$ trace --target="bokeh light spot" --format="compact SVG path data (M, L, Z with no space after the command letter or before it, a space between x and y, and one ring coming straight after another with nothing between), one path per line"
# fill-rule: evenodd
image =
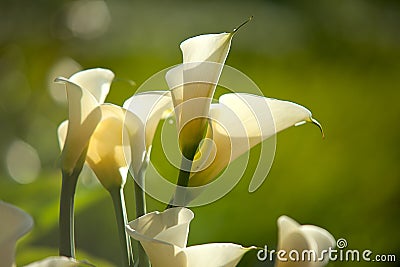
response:
M35 181L39 174L41 169L41 162L38 154L36 150L32 146L25 142L21 140L15 140L9 147L6 156L6 165L10 176L17 182L23 184L27 184Z
M98 37L104 34L108 29L109 25L111 21L111 16L107 4L103 1L99 0L91 1L83 0L74 2L70 7L67 14L67 20L66 22L67 26L76 37L83 39L93 39Z

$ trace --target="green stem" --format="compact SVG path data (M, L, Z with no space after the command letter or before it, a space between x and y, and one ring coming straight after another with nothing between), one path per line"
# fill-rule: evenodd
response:
M62 184L60 200L59 227L59 255L74 258L75 256L74 226L74 199L76 186L79 174L79 172L74 172L70 175L64 171L62 171Z
M177 185L185 187L189 186L188 185L190 174L190 170L189 172L182 169L181 169L179 173Z
M142 187L144 186L144 181L145 171L147 166L144 165L136 176L134 180L135 204L136 202L136 218L138 218L143 215L146 214L146 208L145 193ZM135 266L142 267L148 267L150 266L148 257L144 250L139 241L135 241L137 247L138 253L138 263L135 264Z
M174 196L171 200L167 207L167 209L174 207L176 207L176 205L174 203L176 199L176 203L185 203L186 193L186 187L188 186L190 174L190 171L186 171L191 169L192 161L188 161L187 159L183 158L181 164L181 168L179 173L177 185L179 186L176 189Z
M115 214L117 222L118 231L120 244L123 255L122 256L123 267L132 267L133 263L132 250L129 236L125 230L125 227L127 223L127 216L125 203L123 189L121 188L116 188L109 191L113 201Z
M143 215L146 214L146 210L145 193L141 186L145 185L144 184L144 175L145 171L141 169L141 170L137 176L134 180L134 191L135 195L136 213L136 218L138 218Z

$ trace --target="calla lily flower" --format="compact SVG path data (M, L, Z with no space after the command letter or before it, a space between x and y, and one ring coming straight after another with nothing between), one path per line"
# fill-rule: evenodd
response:
M0 222L0 267L10 267L15 266L14 260L15 258L15 248L17 240L30 231L33 226L33 221L31 216L22 210L14 206L4 202L0 201L0 215L1 213Z
M335 238L326 230L317 226L311 225L301 225L292 219L286 216L281 216L278 220L278 251L282 250L286 252L286 256L284 257L283 261L278 258L275 265L277 267L323 267L328 263L329 259L328 250L335 247ZM297 251L301 255L304 250L315 252L316 258L306 258L294 261L290 259L289 255L290 251ZM319 259L323 251L325 251L323 260Z
M194 218L193 212L186 208L179 207L168 209L163 212L155 212L149 213L129 223L126 227L127 232L135 239L139 241L145 250L150 260L153 267L202 267L206 266L211 267L232 266L236 266L244 254L255 247L245 248L237 244L227 243L218 243L198 245L187 247L187 241L190 221Z
M159 92L150 92L147 93L135 95L126 101L123 108L111 104L107 105L105 104L100 107L101 111L101 120L95 130L90 140L86 160L91 169L96 173L96 175L106 188L113 186L105 184L110 181L116 185L124 185L129 167L132 162L133 175L137 175L145 162L148 158L148 153L151 149L151 144L158 124L165 114L166 110L170 109L171 103L170 98L167 94ZM108 181L110 177L114 177L118 180Z
M136 94L124 102L123 108L129 111L128 115L126 117L125 122L130 125L130 128L133 128L133 119L137 125L141 125L141 127L136 127L135 136L131 138L132 142L132 167L135 177L138 176L140 171L147 165L146 162L148 161L152 143L156 129L160 120L166 118L170 114L173 109L169 92L165 91L152 91L148 92ZM130 114L133 114L136 118L134 120ZM136 149L137 146L141 149Z
M63 145L61 161L63 171L70 174L75 170L80 171L83 165L85 156L85 150L93 132L101 118L101 113L99 107L104 101L109 91L114 75L110 70L97 68L82 71L73 75L68 79L60 77L55 80L58 82L62 82L66 84L67 97L68 101L68 111L69 113L68 120L60 124L61 131L66 131L62 128L67 128L65 140L65 145Z
M209 34L196 36L188 39L181 43L180 47L183 55L183 64L179 65L166 73L166 80L171 91L178 128L179 138L179 142L183 155L192 161L195 152L203 136L206 129L209 109L213 95L230 48L232 38L234 33Z
M126 116L126 111L120 107L110 104L103 104L97 108L99 120L89 139L85 159L87 164L94 172L101 183L106 189L123 187L125 183L129 166L131 161L130 142L129 138L135 133L129 134L136 131L135 127L141 127L135 123L136 121L129 120L129 124L130 128L123 124ZM68 122L61 124L58 130L59 143L63 152L68 136ZM131 116L131 119L135 120L135 116Z
M86 156L86 162L88 165L94 172L99 180L106 189L119 188L123 187L126 181L129 166L131 162L130 139L141 125L138 125L136 117L132 115L130 120L124 125L124 121L127 112L118 106L107 104L100 106L101 114L101 119L91 137ZM136 148L140 153L141 149Z
M140 119L133 114L118 106L110 104L104 104L99 107L101 118L90 139L87 150L86 157L86 162L96 175L98 179L106 190L108 190L113 201L123 255L122 258L125 266L131 266L133 260L129 238L124 230L124 226L127 222L127 217L123 189L131 162L131 144L138 135L135 133L141 132L142 125ZM145 148L143 139L142 143L138 142L134 145L144 144L141 147L137 146L132 148L140 154ZM60 143L62 145L65 128L59 128Z
M164 101L153 103L152 100L157 100L161 97L159 93L141 95L137 97L133 96L127 103L131 104L139 98L143 101L138 109L134 107L129 107L133 112L111 104L104 104L105 97L109 90L111 81L114 76L111 71L100 69L95 69L77 73L69 79L59 78L58 81L66 82L69 104L69 120L62 123L58 129L59 144L63 152L62 159L63 174L72 175L72 179L63 176L63 184L60 205L60 255L74 257L73 222L73 196L78 175L85 162L94 172L101 183L111 195L116 213L121 245L126 253L122 257L125 265L130 265L132 261L131 246L123 227L127 221L123 192L122 188L126 181L128 170L131 165L135 176L143 172L142 167L146 161L151 142L157 125L164 110L164 104L171 101ZM143 110L150 113L144 115ZM164 103L160 108L159 103Z
M229 51L234 32L230 33L200 35L189 39L181 43L181 48L183 56L183 64L177 66L168 71L165 77L171 93L176 117L180 148L183 156L177 184L182 187L191 186L202 186L215 179L222 170L232 161L266 139L291 126L300 124L307 121L315 123L320 127L319 123L313 119L309 110L297 104L248 94L226 94L221 97L218 104L210 104L223 67ZM187 205L198 193L189 194L178 188L172 201L168 206L179 205ZM261 181L251 181L250 190L254 191L260 186ZM205 136L206 142L201 142Z
M81 72L74 75L69 79L58 78L66 83L67 89L75 100L78 98L77 94L82 94L82 99L90 99L86 101L81 100L80 106L85 106L86 110L85 114L87 123L78 127L71 126L71 120L62 122L58 129L59 145L63 152L68 151L77 161L79 157L77 151L82 153L85 143L87 147L86 154L84 158L105 188L116 184L120 186L125 183L129 165L132 163L132 168L137 175L146 158L146 151L150 150L152 140L158 123L167 110L171 109L170 96L165 92L149 92L135 95L126 101L123 108L110 104L100 104L104 99L110 85L100 74L112 78L108 70L94 69ZM76 137L74 149L68 148L68 136ZM97 94L97 98L85 87L90 85L92 89L97 86L97 90L92 90ZM94 82L96 76L101 81ZM84 79L87 74L89 81ZM79 79L72 79L78 75Z
M83 137L85 143L80 140L80 146L87 145L79 157L79 162L85 162L94 172L101 183L109 192L113 200L123 254L122 258L125 265L130 266L132 261L131 245L127 234L124 230L124 226L127 222L124 198L122 189L125 184L129 168L131 166L136 180L135 188L138 213L145 213L144 196L143 191L136 190L137 184L142 186L144 169L147 165L151 144L156 128L166 109L170 109L171 103L170 96L164 92L147 92L147 93L135 95L126 101L123 108L110 104L100 104L95 101L87 103L92 110L87 117L89 127L76 127L71 129L84 130ZM59 141L62 151L66 151L71 122L66 122L61 124L58 130ZM74 80L63 79L74 92L78 91L85 95L87 99L93 100L91 93L84 89L84 85L91 84L82 78L77 85ZM73 256L69 245L62 251L62 255ZM94 84L101 85L101 81ZM59 214L68 214L66 211ZM144 203L139 203L141 198ZM94 77L89 75L89 79ZM104 102L104 97L100 100ZM69 233L73 230L69 228ZM69 244L65 242L60 244Z
M310 111L304 107L295 103L248 94L242 93L231 93L222 95L219 99L219 103L211 105L210 112L210 124L207 131L206 137L214 142L204 142L195 158L189 183L190 186L201 186L211 181L231 162L257 144L281 131L304 122L311 122L316 124L320 127L317 121L313 119Z

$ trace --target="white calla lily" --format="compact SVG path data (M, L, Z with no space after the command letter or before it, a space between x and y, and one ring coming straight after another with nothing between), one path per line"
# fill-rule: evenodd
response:
M135 136L131 137L132 155L132 168L135 176L137 177L143 165L148 158L152 143L159 121L169 115L173 108L171 101L171 97L169 91L151 91L143 93L136 94L124 102L123 107L136 117L138 121L137 123L142 126L135 131ZM133 128L132 122L129 122L131 116L127 116L125 122Z
M74 257L74 244L73 217L74 195L77 179L85 161L94 172L101 183L110 194L113 200L120 238L121 245L124 252L123 257L124 264L130 265L132 261L131 247L129 239L123 228L127 221L127 216L124 202L123 189L130 165L139 166L145 161L146 149L146 139L143 122L137 115L120 107L110 104L103 104L114 75L111 71L100 69L94 69L77 73L69 79L59 78L58 81L66 82L69 105L69 120L61 124L58 129L58 137L62 153L63 182L60 203L60 255Z
M208 129L206 137L211 139L214 142L204 142L196 156L196 160L192 167L192 173L189 182L189 186L198 186L206 184L212 180L231 162L257 144L283 130L302 122L313 122L319 126L318 122L312 118L311 112L306 108L295 103L248 94L242 93L230 93L221 96L218 104L211 104L210 115L211 124Z
M181 207L168 209L163 212L155 212L149 213L129 223L126 227L127 232L135 239L139 241L145 250L150 260L153 267L201 267L205 266L212 267L222 267L236 266L244 254L255 247L245 248L237 244L227 243L217 243L198 245L187 247L187 241L190 221L194 218L193 212L186 208Z
M80 171L84 161L78 163L84 155L86 149L90 138L101 118L101 114L99 106L104 103L105 98L109 91L114 75L110 70L97 68L82 71L73 75L68 79L60 77L55 80L58 82L62 82L66 84L67 97L68 101L68 123L65 122L61 123L60 127L67 125L67 131L64 129L59 129L59 133L66 134L62 147L62 168L66 173L71 174L75 169Z
M127 174L127 168L130 162L136 175L146 159L146 151L150 150L152 140L158 124L168 110L172 108L169 92L149 92L135 95L124 102L124 109L114 105L103 103L113 76L110 71L101 69L94 69L77 73L69 79L57 79L66 83L70 106L70 119L61 123L58 129L58 136L60 147L63 151L64 159L73 158L73 161L67 161L69 166L74 166L87 145L86 162L95 172L100 181L107 183L102 177L115 177L123 184ZM127 145L131 145L131 152L127 153ZM80 109L82 114L77 114Z
M129 125L132 127L125 127L129 124L124 125L126 111L120 107L110 104L100 106L101 114L101 119L91 137L88 148L86 158L86 164L92 169L103 186L108 189L116 187L120 188L125 184L128 171L131 160L131 156L130 137L135 134L141 126L139 121L134 115L130 116ZM140 154L141 149L136 148Z
M15 253L16 241L32 229L33 225L33 220L31 216L22 210L10 204L0 201L0 215L1 213L0 222L0 267L11 267L15 266L14 260L15 258Z
M129 168L131 165L133 170L135 179L141 181L144 170L150 149L152 140L159 121L163 116L166 109L170 108L171 102L169 92L151 92L147 93L135 95L126 101L123 108L110 104L102 104L95 107L96 121L93 121L94 128L90 128L90 135L83 136L88 138L85 153L80 156L80 160L86 163L94 172L101 183L109 192L112 198L116 214L122 248L125 253L122 258L126 265L130 265L132 253L131 252L130 242L123 228L127 221L123 192L122 189L125 183ZM64 152L68 139L68 134L70 130L69 122L64 122L59 126L58 133L60 146ZM68 245L62 255L73 256L68 249L72 246ZM70 81L68 81L71 87L84 89ZM137 192L135 199L144 199L143 190L141 196ZM85 82L81 80L82 84L91 84L95 81L90 80ZM68 227L70 233L72 228ZM142 185L144 183L140 182L138 184ZM100 92L105 92L108 90L104 90ZM87 95L91 95L86 91ZM142 208L145 209L143 203Z
M291 257L285 257L285 260L281 261L278 258L275 265L277 267L324 267L329 261L327 250L335 247L335 239L328 231L320 227L312 225L301 225L292 219L286 216L281 216L278 220L278 251L282 250L286 252L286 256L291 251L297 251L299 256L301 256L304 250L308 251L311 255L315 254L315 258L300 258L294 261L289 258ZM323 255L323 260L320 258L323 251L326 251Z
M134 176L141 181L149 154L151 143L158 123L165 111L171 104L170 97L158 92L136 95L124 102L126 109L110 104L103 104L111 83L114 76L110 70L94 69L77 73L69 79L59 78L58 81L66 82L69 105L69 120L61 123L58 129L58 137L62 153L63 183L60 204L60 255L74 257L73 220L74 192L79 173L85 162L92 169L103 186L111 195L114 205L120 237L120 242L124 253L123 260L126 265L130 265L132 261L131 245L126 233L123 228L127 221L127 216L124 202L123 189L130 165L134 171ZM144 213L145 208L143 191L139 192L135 183L136 198L137 202L144 201L136 205ZM137 184L142 185L143 181Z
M197 36L188 39L181 43L180 47L183 55L183 64L176 66L166 73L166 80L171 91L179 133L179 143L184 156L192 159L206 129L209 109L213 95L230 48L233 33L222 33L218 34L209 34Z

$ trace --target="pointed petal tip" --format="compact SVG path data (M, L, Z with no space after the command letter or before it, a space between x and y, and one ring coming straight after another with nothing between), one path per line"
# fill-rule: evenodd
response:
M321 124L315 119L311 117L310 120L312 121L310 122L317 126L320 130L322 135L322 139L326 138L325 137L325 135Z
M234 34L235 33L242 27L252 20L254 16L253 15L251 16L245 21L238 26L234 28L232 32L230 33Z
M310 116L309 119L305 120L306 121L301 121L294 124L295 127L300 126L308 122L310 122L315 125L320 129L322 135L322 139L326 138L325 137L325 135L321 124L315 119Z

